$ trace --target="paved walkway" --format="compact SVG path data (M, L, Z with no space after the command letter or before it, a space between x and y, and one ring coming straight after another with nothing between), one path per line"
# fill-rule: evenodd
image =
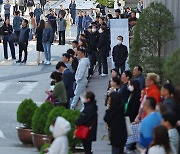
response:
M109 154L111 153L111 149L110 145L108 145L109 142L101 139L107 134L106 126L103 120L103 118L105 111L104 100L108 82L109 81L109 77L100 77L96 71L94 76L90 81L87 88L88 91L93 91L96 95L97 102L98 108L98 116L99 114L98 120L98 124L97 141L93 143L93 154ZM25 147L18 141L16 140L12 140L0 138L0 154L15 154L13 153L22 154L33 154L38 153L36 149L35 148Z

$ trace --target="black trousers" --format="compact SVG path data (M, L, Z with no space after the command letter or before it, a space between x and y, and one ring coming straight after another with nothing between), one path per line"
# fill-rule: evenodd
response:
M82 140L82 143L84 148L85 154L92 154L91 150L92 148L92 141L84 140Z
M121 71L120 73L122 74L125 70L125 62L124 64L120 66L115 63L115 68Z
M28 56L27 49L27 44L19 44L19 59L21 62L22 58L22 53L24 50L24 61L27 61L27 54Z
M93 75L94 74L93 70L96 63L96 56L94 52L93 53L88 55L90 63L89 75Z
M124 147L123 146L121 147L112 146L112 154L124 154Z
M22 16L24 16L24 6L19 6L19 10L22 12Z
M59 44L61 45L65 45L65 31L59 31Z
M108 74L108 68L107 61L107 57L102 57L99 52L96 52L96 57L98 64L98 70L100 75L102 73L102 69L103 67L103 72L104 74Z
M5 14L5 22L6 20L6 19L10 19L10 14Z
M13 59L17 58L15 56L15 51L14 42L10 41L8 41L8 37L4 37L3 41L4 53L4 58L7 59L8 59L8 48L7 50L8 45L7 47L8 44L8 42L10 47L12 58Z

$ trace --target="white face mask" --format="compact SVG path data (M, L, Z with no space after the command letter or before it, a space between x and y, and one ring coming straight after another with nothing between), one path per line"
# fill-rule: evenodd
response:
M98 33L99 31L99 33L103 33L102 29L99 29Z
M51 133L53 132L54 128L51 124L49 128L49 129Z
M94 28L92 28L92 32L96 32L96 29Z
M122 44L122 41L121 40L117 40L117 44L120 45Z
M131 93L134 89L135 88L131 85L130 86L129 84L128 89Z
M86 101L84 97L81 99L82 103L86 103Z

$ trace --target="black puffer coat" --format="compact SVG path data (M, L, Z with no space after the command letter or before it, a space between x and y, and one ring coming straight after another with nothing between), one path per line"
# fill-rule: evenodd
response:
M91 126L92 127L88 138L87 140L92 141L96 141L97 129L97 116L98 118L97 110L97 106L96 104L91 102L88 102L83 105L85 105L84 109L81 114L79 118L77 119L76 124L77 126L82 125L89 126L87 127Z

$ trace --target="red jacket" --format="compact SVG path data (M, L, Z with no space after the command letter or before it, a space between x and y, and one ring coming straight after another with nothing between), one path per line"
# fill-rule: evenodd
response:
M156 102L156 105L159 105L161 101L161 99L160 90L159 90L157 85L153 85L153 86L148 87L144 89L144 95L142 96L140 102L141 100L141 105L139 110L138 119L143 119L146 115L147 114L143 113L142 108L143 104L142 103L144 99L144 97L148 98L146 97L151 97L155 98Z

